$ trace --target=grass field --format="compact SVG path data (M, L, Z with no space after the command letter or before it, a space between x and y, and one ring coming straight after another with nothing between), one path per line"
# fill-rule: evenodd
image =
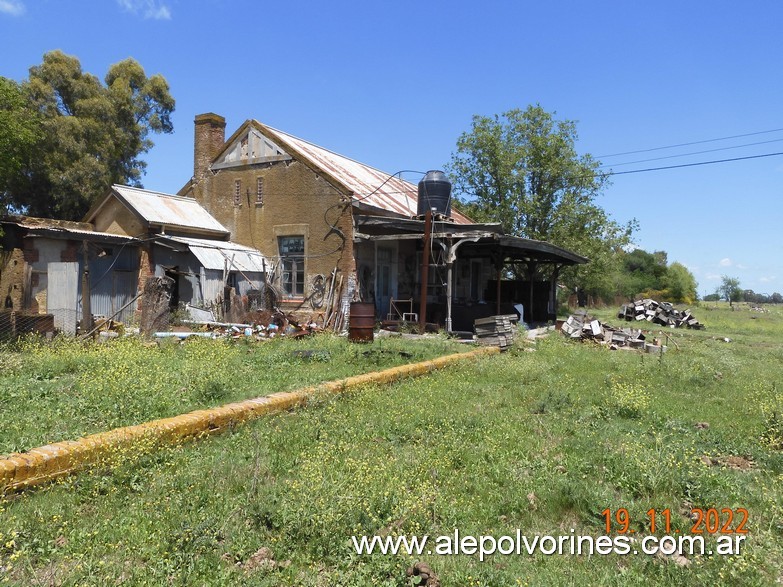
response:
M370 347L347 345L345 339L325 335L316 339L278 339L264 343L193 338L181 345L173 339L164 340L160 345L131 338L117 340L109 344L84 344L68 339L58 339L52 344L42 344L39 340L29 339L0 354L0 410L3 415L3 425L0 429L0 454L26 450L47 443L76 438L84 435L277 392L464 350L461 346L445 339L427 343L415 340L385 339Z
M97 471L0 502L0 583L23 585L415 585L404 570L418 559L430 564L445 586L578 585L777 585L783 577L783 310L755 313L710 304L693 309L707 331L668 331L669 352L660 357L569 342L559 335L422 378L313 401L307 408L257 421L228 434L142 456L118 455L113 469ZM691 533L691 508L748 509L747 536L741 556L646 556L494 555L481 562L477 556L355 554L351 535L452 535L514 535L605 535L605 510L628 509L630 529L640 536L649 532L648 509L671 511L671 532ZM177 384L159 387L163 408L139 409L134 417L235 399L254 387L272 391L368 369L366 362L400 356L393 342L357 348L335 339L325 340L332 360L276 371L275 360L289 360L294 347L209 345L134 352L170 353L155 373L175 369ZM62 370L55 352L47 364L35 351L3 357L16 365L12 375L3 375L3 413L13 409L15 431L1 433L6 447L35 444L53 430L63 434L124 423L121 407L102 417L109 408L80 376L93 354L63 351L70 368ZM205 353L222 381L250 360L275 371L253 385L256 370L249 366L242 372L249 385L235 392L233 385L204 386L188 353ZM19 385L67 383L91 397L94 422L81 420L81 410L69 406L68 391L8 395L9 376ZM96 379L96 388L112 395L112 402L146 406L143 387L133 387L134 369L117 384ZM416 358L454 350L439 340L431 348L415 350ZM56 422L60 408L69 416L62 430ZM596 315L616 324L609 310ZM40 432L35 419L50 423Z

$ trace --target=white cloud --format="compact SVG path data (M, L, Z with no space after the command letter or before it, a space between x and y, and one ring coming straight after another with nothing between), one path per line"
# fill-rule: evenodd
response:
M729 267L733 265L733 261L729 258L725 258L720 260L719 264L724 267Z
M706 280L711 281L717 281L721 279L721 275L715 274L710 273L705 276Z
M776 280L776 276L764 276L760 278L759 281L763 283L768 283Z
M170 8L165 3L160 0L117 0L118 4L127 11L133 14L141 14L145 19L166 20L170 20L172 16Z
M25 11L25 7L23 3L18 0L0 0L0 13L4 13L13 16L18 16L22 15Z

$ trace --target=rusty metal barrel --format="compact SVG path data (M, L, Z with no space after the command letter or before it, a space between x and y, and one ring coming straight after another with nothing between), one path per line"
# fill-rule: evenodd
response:
M375 314L375 307L373 303L357 302L350 303L349 331L348 338L350 342L372 342L374 338Z

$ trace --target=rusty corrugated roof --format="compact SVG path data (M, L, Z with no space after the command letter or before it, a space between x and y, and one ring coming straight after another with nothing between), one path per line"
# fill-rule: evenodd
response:
M353 192L354 202L362 204L408 217L415 216L417 212L418 188L412 183L309 142L279 130L264 125L260 125L277 139L291 146L317 166L332 176ZM471 223L469 219L452 208L452 217L457 224Z
M138 214L149 224L189 228L228 235L229 231L212 216L195 199L121 185L113 185L112 189Z

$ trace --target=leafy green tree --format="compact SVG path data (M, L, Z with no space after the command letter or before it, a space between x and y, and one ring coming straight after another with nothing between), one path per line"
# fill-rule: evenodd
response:
M619 252L621 264L620 274L617 279L617 293L627 297L634 297L642 292L663 290L665 286L664 282L667 271L667 253L663 251L657 251L651 254L639 247L629 252Z
M667 295L669 301L676 302L693 303L697 298L697 283L694 276L685 266L678 262L674 262L667 268L664 282Z
M613 221L595 201L607 184L608 176L599 170L599 163L589 155L578 155L575 147L578 136L575 121L557 120L539 105L531 106L524 110L516 109L492 117L474 116L471 130L460 135L448 171L454 182L454 191L464 211L478 221L500 222L507 234L550 242L573 250L592 259L588 266L572 268L565 280L593 292L605 289L606 274L616 268L616 253L629 243L635 221L623 227Z
M39 137L39 122L35 112L28 107L27 102L20 86L15 81L0 76L0 213L4 213L6 201L3 195L7 192L9 183L14 178L21 172L28 163L33 153L33 149Z
M741 300L742 296L742 291L740 287L740 282L738 278L732 278L724 275L720 286L719 286L718 291L721 295L721 297L730 303L730 307L733 307L733 302L737 302Z
M13 208L33 215L77 219L83 216L95 200L105 195L110 185L116 183L139 185L146 165L139 157L154 145L148 135L159 132L170 133L173 129L170 116L175 106L166 81L161 75L146 76L142 67L134 59L127 59L111 66L105 78L105 85L95 76L84 72L78 59L57 50L44 55L42 64L30 68L29 79L21 85L28 107L37 113L39 133L34 149L35 156L30 158L18 173L12 175L4 187L3 200Z

